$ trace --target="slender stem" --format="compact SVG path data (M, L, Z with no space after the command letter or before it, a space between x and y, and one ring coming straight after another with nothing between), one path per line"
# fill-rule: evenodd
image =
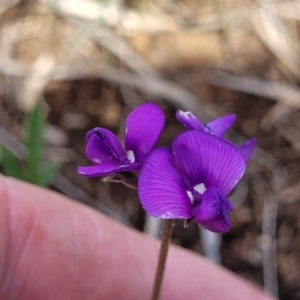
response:
M158 300L159 298L161 288L165 267L168 251L169 246L169 242L171 235L173 227L173 220L171 219L165 219L163 223L163 227L161 239L161 243L159 256L155 277L152 292L151 300Z

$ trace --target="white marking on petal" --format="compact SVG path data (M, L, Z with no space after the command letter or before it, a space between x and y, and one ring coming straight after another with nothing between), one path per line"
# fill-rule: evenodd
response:
M164 214L160 216L160 218L169 219L173 217L173 214L171 212L168 212L164 213Z
M194 198L192 194L192 192L187 190L186 192L189 198L192 205L194 204Z
M127 126L126 128L125 126L125 134L127 134L128 130Z
M185 112L181 110L179 110L179 115L187 119L190 119L190 115L193 119L197 119L196 118L190 111Z
M206 191L206 187L205 187L204 183L199 183L201 184L198 184L194 186L194 191L195 189L198 193L202 194Z
M135 162L135 156L133 151L132 150L128 150L130 151L127 151L126 155L128 159L131 163Z
M100 159L96 158L94 158L93 161L94 163L101 164L102 161Z

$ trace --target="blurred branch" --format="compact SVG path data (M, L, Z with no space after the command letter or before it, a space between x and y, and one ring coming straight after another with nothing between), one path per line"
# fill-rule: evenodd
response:
M19 99L18 100L20 105L24 111L29 112L40 100L43 93L45 87L49 81L49 77L55 64L54 57L48 54L41 54L34 62L30 70L26 76L25 76L23 81L19 85L19 92L18 90Z
M273 2L269 4L269 1L260 1L261 5L258 9L253 11L252 18L252 25L257 35L260 39L265 45L274 55L284 65L300 80L300 61L299 56L292 42L289 38L289 35L279 20L277 14L276 8Z
M135 75L128 71L110 67L101 66L97 67L88 65L73 65L71 66L58 66L54 67L52 73L46 75L49 76L49 80L63 80L68 81L87 78L100 78L107 81L137 89L147 94L165 99L176 106L186 110L194 111L197 116L202 119L206 119L198 102L198 98L191 93L177 85L177 84L162 78L155 80L151 78L144 79L139 76ZM0 58L0 71L8 76L23 78L28 72L26 67L10 59L4 60ZM36 76L43 76L40 74L36 74Z
M0 144L6 148L10 150L10 152L14 154L17 158L21 159L25 158L27 154L27 150L24 144L20 142L11 134L7 131L4 127L0 126Z
M222 235L206 230L199 226L199 235L200 233L201 240L203 247L203 252L206 257L211 260L217 264L222 264L221 250L220 250L222 239Z
M110 1L103 4L84 0L67 0L63 1L51 0L38 0L42 3L52 8L54 12L61 15L66 18L74 18L88 22L95 21L101 21L104 26L118 28L118 33L125 37L129 37L139 33L149 34L174 33L187 26L195 32L206 32L219 30L222 26L218 14L213 13L204 15L197 19L196 16L191 22L191 18L178 17L178 13L170 15L162 12L156 7L153 6L151 12L136 11L129 9L121 9L116 1ZM248 22L247 18L249 14L249 10L252 6L246 5L231 10L228 16L233 22L237 26Z
M278 200L279 200L278 196L281 191L287 184L287 176L284 169L277 165L274 169L272 177L271 186L270 188L262 176L257 175L256 180L253 182L253 186L259 198L264 199L264 203L262 221L262 252L263 274L264 288L265 292L278 299L278 289L277 266L277 255L276 236L277 220Z
M197 116L205 120L205 116L202 112L200 104L196 97L176 84L164 79L137 54L126 42L115 35L110 30L101 29L100 31L96 29L89 32L85 38L91 39L95 41L115 55L139 76L133 74L123 70L100 66L78 65L74 67L64 66L54 66L52 60L46 55L41 55L43 63L47 66L42 73L38 62L37 67L30 69L25 65L15 60L12 55L12 46L18 39L18 33L22 27L23 22L15 22L17 23L7 24L5 30L4 35L10 37L7 39L1 39L0 69L5 75L23 79L25 83L35 83L35 98L37 98L39 92L41 92L41 87L45 86L48 80L71 80L90 77L100 78L133 88L135 88L151 95L158 96L163 98L182 108L195 111ZM28 84L24 87L26 91L30 90ZM74 25L74 21L69 19L70 23ZM26 36L31 34L27 31ZM75 24L79 30L78 23ZM19 93L17 89L14 93Z
M189 86L201 83L207 83L220 88L223 88L237 92L243 93L265 98L282 103L284 105L291 108L300 108L300 89L296 86L277 81L271 81L253 77L249 77L242 75L236 75L227 71L208 69L203 69L199 70L194 70L185 72L176 77L176 81L180 82L185 86L189 85Z
M145 218L145 222L143 230L145 233L156 238L159 238L162 225L162 219L153 217L146 213Z
M4 13L10 9L12 7L19 3L22 0L9 0L11 1L6 1L3 3L1 3L0 8L0 15Z
M126 63L126 65L138 74L146 79L153 77L158 78L162 76L151 67L124 41L113 34L107 30L98 30L92 35L91 39L95 41L103 47L104 47L119 58L122 61Z
M193 110L198 117L206 119L201 111L200 107L200 103L198 103L198 98L191 93L177 85L177 84L165 79L156 79L148 78L146 80L125 70L102 66L98 68L86 66L64 67L56 67L52 75L52 80L72 80L82 78L99 78L122 85L137 89L147 94L165 99L174 105L183 109Z
M298 20L300 20L300 3L289 1L286 1L278 3L278 13L281 17L289 19Z
M282 203L289 204L293 203L300 200L300 186L297 182L297 184L293 185L282 190L279 194L279 198Z

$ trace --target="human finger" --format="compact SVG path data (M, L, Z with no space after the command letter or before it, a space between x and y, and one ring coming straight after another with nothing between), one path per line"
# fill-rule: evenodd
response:
M41 299L45 300L60 299L66 300L93 299L120 299L137 300L150 298L151 290L159 248L158 242L132 229L127 228L92 209L53 192L1 176L0 185L0 300L18 299L23 300ZM251 299L264 300L270 299L249 283L193 253L176 247L171 247L167 261L166 272L162 288L161 299L212 299L232 300L237 299L249 300Z

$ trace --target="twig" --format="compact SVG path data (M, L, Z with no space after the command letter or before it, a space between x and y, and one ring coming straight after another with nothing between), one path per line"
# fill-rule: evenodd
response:
M183 108L187 108L192 109L197 112L200 108L200 104L197 104L198 98L191 93L179 86L179 85L168 80L163 79L153 80L149 78L146 80L125 70L121 70L116 68L100 66L99 68L86 65L80 65L76 66L66 66L56 67L52 75L52 79L57 80L72 80L80 78L90 78L95 77L123 85L132 87L151 95L163 98Z
M4 127L0 126L0 144L6 148L17 157L17 158L22 159L27 156L27 150L24 144L18 141L11 133L7 131Z
M51 183L55 187L61 192L71 198L75 200L77 200L88 205L98 209L103 213L108 216L120 222L129 226L130 226L130 223L122 216L121 216L102 203L98 201L76 185L72 182L65 176L58 172L55 176Z
M290 204L300 200L300 186L297 182L297 184L293 185L282 190L283 191L279 193L279 198L280 202L287 204Z
M272 193L268 193L265 198L263 212L262 229L262 233L263 267L264 288L265 292L269 294L275 298L278 298L278 286L277 269L276 236L277 213L278 205L278 197L276 191L282 184L275 182L274 188L277 189ZM275 181L278 181L278 176L282 176L278 173L278 169L275 175Z
M261 1L261 7L255 11L252 16L252 25L257 35L266 46L277 58L280 61L299 79L300 77L300 61L296 49L289 38L289 34L282 25L277 16L275 12L276 11L276 7L273 2L265 1Z
M181 83L182 85L190 87L200 83L207 83L214 86L238 92L266 98L275 101L277 101L288 107L300 109L300 89L297 87L292 85L277 81L264 80L259 78L236 75L226 71L209 69L202 69L200 70L184 72L175 77L175 81Z
M276 236L277 213L278 205L278 196L279 192L283 187L286 183L286 177L285 173L283 169L277 166L274 170L273 180L271 189L269 189L264 179L260 175L260 178L255 181L254 186L256 192L260 197L264 199L263 213L262 220L262 254L263 272L264 288L265 292L276 298L278 297L278 288L277 269Z
M103 5L101 3L89 2L82 0L56 1L58 0L38 0L53 9L55 13L62 15L65 19L73 19L82 20L86 22L101 21L103 25L114 28L119 27L118 33L125 37L130 37L139 33L156 35L164 33L176 33L188 26L190 31L201 33L220 30L222 27L218 14L212 13L193 18L189 17L178 17L178 14L171 16L160 11L156 8L151 11L138 11L127 9L121 11L117 4L112 1ZM249 8L250 10L252 5L243 5L245 6L232 9L229 13L228 18L230 18L235 26L240 26L248 23ZM120 23L120 15L122 12L122 18Z
M16 5L21 1L19 0L9 0L11 1L6 1L5 3L0 6L0 15L4 13L10 9L12 7Z
M160 78L159 73L153 68L131 47L129 43L119 37L111 31L100 26L99 22L93 23L88 23L80 22L69 19L69 23L76 27L76 31L78 36L75 39L77 40L81 38L88 39L108 50L108 51L116 56L137 74L138 74L146 79L149 77Z
M153 77L153 78L158 79L161 77L158 72L157 72L151 67L147 64L145 60L141 58L141 56L130 47L128 43L127 43L110 32L111 31L101 29L103 30L98 30L92 35L91 39L93 40L108 50L115 55L121 60L126 63L126 65L130 68L136 73L146 79Z
M151 300L158 300L159 298L165 267L168 252L169 244L170 239L173 227L173 220L171 219L165 219L163 223L163 227L161 239L161 244L159 256L158 263L156 271L154 283L152 291Z

